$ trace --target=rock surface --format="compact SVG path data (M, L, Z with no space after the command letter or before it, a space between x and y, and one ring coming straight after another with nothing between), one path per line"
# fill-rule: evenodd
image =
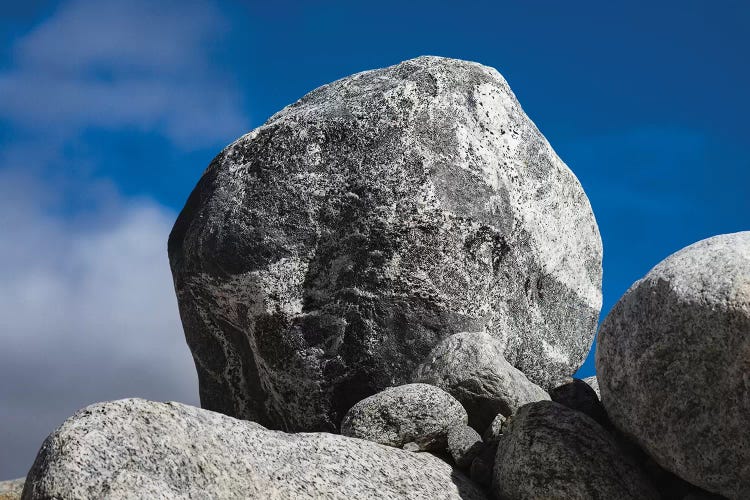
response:
M581 379L590 386L595 392L598 398L601 400L601 396L599 386L598 380L596 376L592 376Z
M142 498L251 498L266 499L335 498L339 499L362 498L482 499L484 495L464 476L439 459L427 453L416 454L360 440L325 433L293 434L266 430L259 425L176 403L158 403L132 399L91 405L70 418L45 441L29 474L24 499L47 498L65 499L82 498L132 498L135 493Z
M509 416L524 404L535 401L549 400L549 396L543 389L529 381L527 377L503 358L503 342L486 333L469 333L463 332L451 336L439 343L415 371L412 380L431 384L442 388L461 402L466 409L469 416L469 424L480 432L484 432L498 414Z
M523 406L513 417L505 434L499 439L493 478L493 492L500 498L508 500L601 499L635 500L660 499L659 495L638 466L621 451L614 439L596 422L584 414L551 401L543 401Z
M25 481L25 478L19 478L17 479L4 481L0 481L0 500L20 500Z
M504 415L498 414L485 431L483 435L483 440L486 442L496 442L501 436L504 430L509 423Z
M452 427L463 426L467 423L467 415L465 410L457 400L440 388L425 384L408 384L386 389L361 401L351 408L342 421L341 430L342 435L364 439L389 446L400 447L409 442L414 442L424 451L445 449L447 444L447 434Z
M207 168L176 222L169 239L169 254L183 325L198 370L203 407L284 430L335 430L350 406L381 389L407 382L412 371L441 339L460 331L486 331L501 342L506 360L543 388L578 369L590 348L601 305L601 240L591 208L580 184L524 112L504 79L496 70L475 63L436 57L422 57L390 67L356 74L314 90L223 150Z
M473 428L466 426L458 426L453 428L448 432L447 441L448 449L457 467L464 469L468 468L476 457L484 448L484 444L481 437Z
M632 438L662 466L695 485L730 498L750 498L750 434L747 430L750 412L750 232L718 236L698 242L668 257L632 286L607 316L600 330L596 358L602 401L613 423Z
M549 393L551 400L570 408L584 413L592 418L605 428L609 428L611 424L597 394L591 385L580 379L573 379L572 381L552 389Z

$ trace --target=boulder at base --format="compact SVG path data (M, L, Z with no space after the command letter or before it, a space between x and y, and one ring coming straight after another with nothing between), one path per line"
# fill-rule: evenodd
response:
M467 413L460 403L449 394L437 387L425 384L409 384L401 386L389 388L361 401L351 408L342 422L341 431L342 435L364 439L389 446L400 447L413 441L422 451L437 451L446 449L448 434L451 428L464 426L467 422Z
M523 406L511 419L508 428L499 440L494 468L493 491L498 497L507 500L559 500L582 499L659 500L660 496L636 463L623 453L612 436L587 415L551 401L543 401Z
M668 257L632 286L610 312L601 327L596 354L597 371L602 401L613 424L633 439L665 469L706 490L736 499L750 499L750 310L750 231L713 237L691 245Z
M387 387L408 383L410 374L440 340L461 331L486 331L502 344L505 359L544 389L576 371L590 349L601 305L602 245L589 202L579 182L524 112L506 81L496 70L476 63L437 57L421 57L390 67L356 74L314 90L223 150L207 168L178 218L169 238L169 257L186 337L198 370L202 407L284 430L336 430L351 405Z
M549 394L532 382L522 373L505 360L503 353L503 342L484 332L472 333L462 332L451 336L439 343L430 353L422 364L416 369L413 380L430 384L443 388L461 402L468 412L469 424L479 432L484 432L498 414L509 416L526 403L550 399Z
M484 499L484 495L463 475L438 458L426 453L417 454L361 440L325 433L293 434L266 430L257 424L176 403L158 403L134 399L91 405L70 418L45 441L28 476L23 498L31 499L160 498L346 499L357 498Z

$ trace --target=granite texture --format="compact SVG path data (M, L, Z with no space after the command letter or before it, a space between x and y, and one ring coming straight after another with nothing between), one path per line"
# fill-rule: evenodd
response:
M503 353L503 342L487 333L469 333L463 332L448 337L437 345L415 371L412 380L435 385L444 389L461 402L468 412L470 425L480 432L484 432L498 414L509 416L521 406L530 402L550 399L548 394L505 360Z
M407 384L386 389L361 401L352 407L342 421L341 430L342 435L364 439L393 447L401 447L410 442L414 442L423 451L437 451L446 449L448 432L453 427L467 424L467 415L465 410L457 400L440 388L425 384Z
M482 499L486 497L466 477L439 459L427 453L417 454L364 441L326 433L289 434L267 430L255 423L235 419L216 413L176 403L158 403L135 399L93 404L71 417L45 441L30 472L23 495L24 499L187 499L368 499L373 498L396 499L408 498L431 499Z
M449 430L447 438L447 444L448 450L457 467L462 469L466 469L470 467L473 461L485 447L481 437L473 428L466 426L456 426Z
M356 74L317 88L223 150L207 168L177 219L169 239L169 256L184 330L199 374L201 404L206 408L284 430L336 430L349 407L384 388L408 382L409 375L441 339L460 331L486 331L501 343L505 359L543 389L579 368L590 347L601 307L601 239L590 204L578 180L523 111L506 81L496 70L476 63L437 57L421 57L390 67Z
M19 500L21 496L25 482L25 478L19 478L12 480L0 481L0 500Z
M612 422L656 460L659 465L703 489L735 499L750 499L750 434L747 429L750 422L750 231L710 238L691 245L668 257L632 286L611 311L601 326L596 356L598 378L603 403Z
M605 428L609 428L611 424L604 408L594 388L588 383L583 380L577 379L573 379L572 381L552 389L549 393L551 400L570 408L584 413L592 418Z
M508 428L499 441L495 460L493 482L493 493L504 500L582 500L586 499L659 500L660 496L643 472L620 448L612 436L587 415L551 401L526 404L511 419Z

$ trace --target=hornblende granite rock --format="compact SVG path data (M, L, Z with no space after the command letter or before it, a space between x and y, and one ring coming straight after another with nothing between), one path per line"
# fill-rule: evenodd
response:
M0 500L20 500L25 481L25 477L12 480L0 481Z
M207 168L178 218L169 238L169 255L182 320L199 375L201 403L206 408L284 430L335 430L350 406L384 388L409 382L409 375L441 339L461 331L485 331L500 342L505 359L543 389L578 369L591 345L601 304L601 239L591 208L580 184L523 111L506 81L496 70L475 63L436 57L422 57L390 67L356 74L314 90L223 150Z
M160 403L131 399L92 405L70 418L45 441L29 474L23 499L173 498L200 499L209 498L306 499L319 498L346 499L357 498L484 499L485 495L462 474L431 454L417 454L364 441L326 433L289 434L267 430L257 424L176 403Z
M548 394L505 360L503 353L503 342L487 333L467 333L463 332L451 336L439 343L416 370L412 378L416 381L435 385L444 389L461 402L468 412L470 425L480 432L484 432L498 414L509 416L525 403L551 399Z
M590 386L595 392L598 398L601 400L601 398L598 380L596 376L591 376L583 379L582 380Z
M750 499L750 434L747 429L750 422L750 231L713 237L694 244L668 257L632 286L609 313L600 330L596 358L602 401L613 423L632 438L662 466L690 483L734 499Z
M609 428L611 424L596 392L591 385L583 380L577 379L573 379L572 381L552 389L549 393L551 400L561 404L569 408L585 413L596 421L605 428Z
M485 447L481 436L473 428L466 426L457 426L450 429L447 436L448 450L457 467L464 469L469 468L474 460Z
M558 500L581 499L658 500L660 496L636 463L623 453L612 436L587 415L551 401L526 404L513 417L506 432L500 438L494 465L493 492L503 500Z
M415 442L422 451L443 450L447 447L447 437L450 429L457 426L464 426L467 422L467 413L458 401L440 388L425 384L408 384L387 389L361 401L351 408L344 418L341 427L341 435L364 439L389 446L400 447L407 443Z

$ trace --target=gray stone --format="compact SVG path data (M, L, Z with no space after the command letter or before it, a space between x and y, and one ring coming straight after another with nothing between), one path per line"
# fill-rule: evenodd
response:
M469 473L471 480L485 488L490 489L492 485L493 472L498 443L497 441L493 441L486 444L484 448L472 462Z
M0 500L19 500L21 496L25 482L25 478L19 478L12 480L0 481Z
M597 394L591 385L580 379L573 379L572 381L551 390L549 393L551 400L561 404L569 408L585 413L607 429L612 427L605 410Z
M601 399L600 391L599 386L598 380L596 376L592 376L581 379L590 386L594 391L599 399Z
M543 401L523 406L513 417L508 428L499 441L494 469L493 492L500 498L511 500L552 499L602 499L635 500L660 499L659 495L645 475L631 459L623 453L612 436L587 415L551 401Z
M609 313L600 330L596 358L602 401L613 424L634 440L663 467L700 488L732 498L750 498L750 435L747 431L750 411L750 231L713 237L694 244L668 257L632 286Z
M326 433L289 434L267 430L256 424L176 403L159 403L131 399L92 405L70 418L45 441L29 474L24 499L53 498L61 500L85 498L180 498L191 499L220 498L296 499L405 498L485 498L470 480L439 459L427 453L417 454L364 441Z
M530 402L550 399L549 395L541 388L529 381L527 377L504 359L503 352L503 343L486 332L468 333L464 332L450 336L437 345L415 371L412 380L431 384L443 388L461 402L468 412L470 425L480 432L484 432L491 423L497 414L510 415L523 405Z
M452 427L466 425L467 421L466 411L457 400L440 388L425 384L408 384L386 389L361 401L352 407L342 421L341 430L342 435L364 439L389 446L401 447L405 444L414 441L423 451L432 450L444 450L447 445L447 434Z
M474 459L484 448L484 444L481 437L473 428L466 426L457 426L449 430L447 438L448 449L457 467L464 469L469 468Z
M507 417L501 414L498 414L485 431L483 438L485 442L495 442L500 438L506 427Z
M422 57L387 68L356 74L314 90L223 150L207 168L176 222L169 239L169 255L182 320L199 375L201 403L206 408L285 430L335 430L349 407L384 388L408 382L410 374L440 340L460 331L486 331L502 343L504 358L542 388L579 368L591 345L601 304L601 240L591 208L580 184L525 113L498 71L475 63L436 57Z
M402 446L402 449L407 451L414 452L418 452L422 451L420 447L417 443L413 442L408 442Z

